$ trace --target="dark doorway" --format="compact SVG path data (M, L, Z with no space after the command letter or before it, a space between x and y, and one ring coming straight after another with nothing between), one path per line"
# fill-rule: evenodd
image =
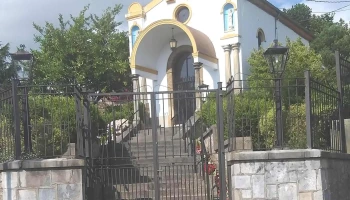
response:
M195 71L193 66L194 60L191 52L184 52L178 56L177 61L173 67L173 86L174 86L173 90L176 91L195 90ZM175 92L174 97L174 114L176 124L181 124L193 116L196 107L195 104L195 93L191 92L181 93Z

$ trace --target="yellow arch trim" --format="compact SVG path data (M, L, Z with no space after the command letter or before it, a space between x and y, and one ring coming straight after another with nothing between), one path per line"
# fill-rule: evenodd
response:
M224 7L228 4L231 4L233 6L234 10L237 10L237 5L233 2L230 0L226 0L226 3L222 6L221 11L221 15L224 11Z
M165 19L161 20L154 22L145 28L139 35L133 47L131 55L130 64L130 68L134 69L136 66L136 55L139 47L144 37L153 29L159 26L164 25L172 25L176 26L185 32L189 38L193 49L193 53L197 53L198 51L196 42L194 37L189 28L185 25L180 22L177 21L172 19Z

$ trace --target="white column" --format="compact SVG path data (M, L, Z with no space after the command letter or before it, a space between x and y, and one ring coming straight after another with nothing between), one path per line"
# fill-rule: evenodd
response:
M240 55L239 57L240 49L240 43L230 45L232 46L233 62L233 75L235 82L234 88L240 88L242 86L241 81L241 76L242 76L240 68Z
M230 46L232 45L226 45L221 47L224 49L225 55L225 79L226 83L228 83L232 76L231 64L231 60L230 56L232 47Z

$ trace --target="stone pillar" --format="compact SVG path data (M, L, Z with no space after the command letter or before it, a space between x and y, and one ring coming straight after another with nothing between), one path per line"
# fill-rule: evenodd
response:
M230 56L232 47L230 46L232 45L226 45L221 47L224 49L225 55L225 80L227 84L232 76L231 64L231 60Z
M134 121L137 122L138 122L139 117L138 108L139 110L139 105L140 95L138 94L136 94L132 97L134 98ZM133 87L133 92L136 93L140 92L139 80L139 76L141 75L138 74L133 74L131 75Z
M233 59L233 76L235 81L236 79L234 87L236 88L240 88L242 87L241 80L241 74L242 72L240 70L240 59L239 55L240 49L240 43L236 43L236 44L231 45L232 49Z
M201 83L201 70L203 63L199 62L197 62L193 63L193 64L195 71L195 90L199 90L199 86ZM199 110L201 106L201 94L202 93L198 92L196 94L196 110Z
M346 142L347 153L350 154L350 119L344 119L344 127L345 131L344 129L345 134Z

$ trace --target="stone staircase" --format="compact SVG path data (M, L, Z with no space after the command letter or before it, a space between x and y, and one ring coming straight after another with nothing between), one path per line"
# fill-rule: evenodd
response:
M181 200L208 200L207 194L208 186L205 182L200 163L200 155L193 156L191 152L190 147L182 138L176 136L177 134L173 134L173 128L158 128L158 153L159 169L158 174L160 195L162 200ZM130 199L128 200L154 199L155 193L155 186L154 181L155 177L154 170L154 158L156 158L153 152L153 148L155 144L152 137L152 130L147 129L140 131L128 141L123 144L129 151L131 159L131 164L124 169L118 169L116 173L122 174L126 174L119 183L114 184L115 192L115 199ZM133 169L131 170L131 165Z

